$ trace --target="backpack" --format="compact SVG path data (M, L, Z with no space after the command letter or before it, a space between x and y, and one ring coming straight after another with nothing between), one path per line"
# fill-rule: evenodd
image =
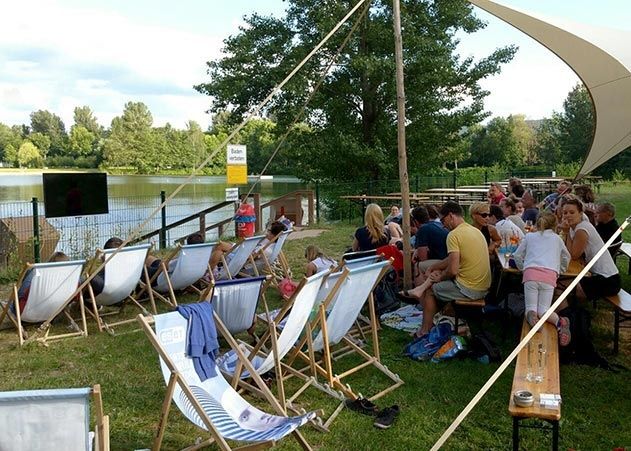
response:
M395 270L388 271L377 285L373 291L376 315L381 316L382 314L390 312L399 308L401 303L397 296L398 288L398 277Z
M453 329L450 323L444 322L434 326L433 327L428 334L416 338L405 346L404 350L404 354L414 360L423 361L430 360L441 347L444 344L448 341L453 334Z
M472 336L470 343L470 353L475 359L491 362L498 362L502 360L501 353L499 348L490 336L490 335L484 332L480 332Z

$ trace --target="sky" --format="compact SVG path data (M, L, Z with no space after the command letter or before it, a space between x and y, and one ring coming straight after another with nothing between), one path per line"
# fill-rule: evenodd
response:
M0 33L0 122L11 125L30 122L30 112L44 109L60 115L69 130L73 122L73 111L76 106L89 105L102 125L109 127L113 117L121 115L126 101L144 102L152 112L155 127L168 122L175 127L184 128L187 121L195 119L205 130L210 124L210 116L206 112L212 99L193 90L192 85L207 81L205 62L220 57L223 39L236 33L244 15L253 13L281 15L287 5L281 0L22 0L2 2L3 29ZM493 116L525 114L528 119L547 117L554 111L561 111L563 101L578 79L567 66L539 44L493 16L475 8L476 14L489 25L473 35L460 35L459 54L479 59L489 54L497 47L514 44L520 48L514 60L504 67L501 74L482 81L481 86L492 93L484 103ZM542 14L600 26L631 30L631 0L502 0L505 5Z

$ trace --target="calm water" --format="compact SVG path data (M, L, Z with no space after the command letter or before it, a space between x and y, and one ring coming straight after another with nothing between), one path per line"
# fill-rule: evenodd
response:
M114 235L125 237L147 218L160 203L160 191L165 191L168 197L187 177L169 176L108 176L109 214L63 218L49 218L48 222L61 234L57 249L78 257L88 256L109 237ZM44 214L42 179L41 174L0 174L0 218L27 216L32 215L31 198L38 197L40 214ZM225 182L225 176L200 176L193 179L166 207L167 224L195 213L225 199L225 188L229 187ZM291 177L276 176L271 180L265 180L258 184L254 191L261 193L261 201L265 202L286 193L306 187L298 179ZM198 229L198 223L192 222L187 225L169 231L167 236L169 243ZM231 206L206 215L206 224L209 225L232 216L234 210ZM141 234L160 228L160 214L158 214L143 228ZM216 239L216 232L209 232L207 240ZM246 193L251 185L240 187L240 193ZM264 212L264 222L268 219L269 212Z

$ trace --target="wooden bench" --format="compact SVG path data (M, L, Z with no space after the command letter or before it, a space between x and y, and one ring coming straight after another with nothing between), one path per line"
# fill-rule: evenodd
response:
M540 397L541 393L560 395L558 340L558 335L556 327L549 323L545 323L538 333L531 339L529 346L524 347L517 357L508 411L513 418L513 450L517 451L519 447L519 430L521 421L531 418L539 419L548 422L552 425L552 450L558 450L559 422L561 415L560 405L553 408L544 407L540 405ZM538 349L541 343L546 351L543 382L527 381L528 365L528 355L529 351L533 369L537 369ZM513 394L520 390L526 390L532 393L534 397L534 404L529 407L520 407L515 404ZM522 339L531 330L525 319L522 328Z
M628 274L631 275L631 243L622 243L617 255L621 255L619 254L625 255L628 259Z
M621 323L631 320L631 294L622 289L621 289L617 295L606 297L606 299L614 308L614 327L613 350L614 353L618 353L619 343L619 331Z
M475 299L477 300L469 299L458 299L453 302L454 318L454 327L456 334L458 333L459 311L462 307L469 309L476 309L481 313L483 308L485 307L485 299Z

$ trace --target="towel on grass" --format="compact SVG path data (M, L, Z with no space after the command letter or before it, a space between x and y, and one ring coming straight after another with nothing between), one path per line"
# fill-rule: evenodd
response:
M412 333L416 332L421 325L423 318L423 311L419 309L417 305L408 304L394 311L384 314L380 317L381 323L390 327Z

